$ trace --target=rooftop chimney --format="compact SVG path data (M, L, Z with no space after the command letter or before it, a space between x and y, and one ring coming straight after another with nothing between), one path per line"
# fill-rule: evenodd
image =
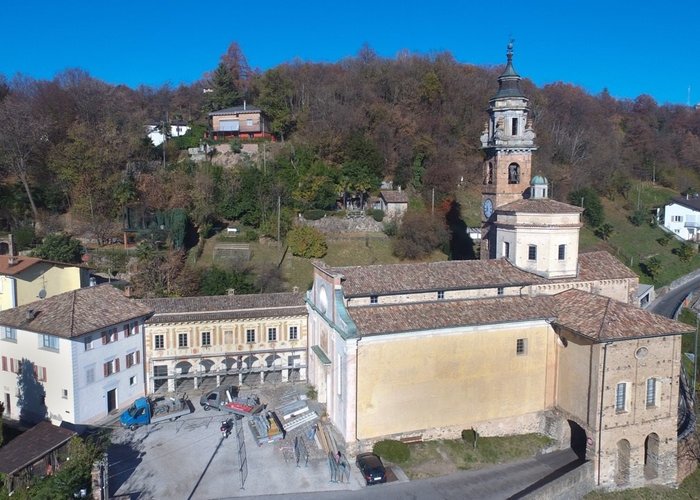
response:
M28 309L25 314L26 315L26 319L31 321L31 320L35 319L36 315L36 313L34 309Z

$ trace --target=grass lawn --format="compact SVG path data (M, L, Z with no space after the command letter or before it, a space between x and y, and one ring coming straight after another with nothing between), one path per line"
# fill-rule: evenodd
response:
M206 240L202 254L197 260L196 265L202 268L207 268L213 266L213 255L215 246L219 243L234 243L249 244L251 252L250 265L256 273L266 265L278 265L282 260L283 275L288 284L289 291L295 286L301 291L307 290L311 287L313 276L312 260L293 256L289 251L284 255L284 245L280 248L275 241L266 239L254 242L247 242L242 238L221 238L216 235ZM327 236L328 252L321 260L330 266L351 266L396 263L401 261L392 254L391 243L390 239L382 233L347 233L341 236ZM426 261L446 260L448 256L436 250Z
M548 437L536 434L525 434L527 435L500 437L480 437L476 449L461 439L432 441L408 445L410 449L410 459L401 466L411 480L446 475L460 470L478 468L491 464L497 464L532 457L552 443Z
M659 486L626 490L618 492L604 493L594 492L583 497L587 500L667 500L695 499L700 498L700 468L692 474L682 483L678 489L668 488Z

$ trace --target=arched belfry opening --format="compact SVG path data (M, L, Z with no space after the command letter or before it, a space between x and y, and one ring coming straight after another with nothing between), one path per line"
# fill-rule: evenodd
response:
M511 163L508 168L508 184L520 184L520 166L516 163Z

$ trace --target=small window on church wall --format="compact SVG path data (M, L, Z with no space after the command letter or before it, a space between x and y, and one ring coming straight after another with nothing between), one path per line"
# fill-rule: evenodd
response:
M561 244L558 248L558 260L561 260L559 261L565 260L566 254L566 246L565 244Z
M515 163L509 164L508 173L508 184L518 184L520 181L520 176L519 165Z
M528 260L535 261L537 260L537 246L535 245L529 245L528 248Z
M510 258L510 243L508 242L504 242L504 255L506 258Z
M493 184L493 163L489 162L486 167L485 184Z
M514 136L518 135L518 118L512 118L512 135Z

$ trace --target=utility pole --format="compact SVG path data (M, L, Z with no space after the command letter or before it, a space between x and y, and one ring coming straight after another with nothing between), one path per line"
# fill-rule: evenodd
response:
M278 202L277 206L278 210L277 223L277 239L278 249L281 248L281 195L278 195Z

